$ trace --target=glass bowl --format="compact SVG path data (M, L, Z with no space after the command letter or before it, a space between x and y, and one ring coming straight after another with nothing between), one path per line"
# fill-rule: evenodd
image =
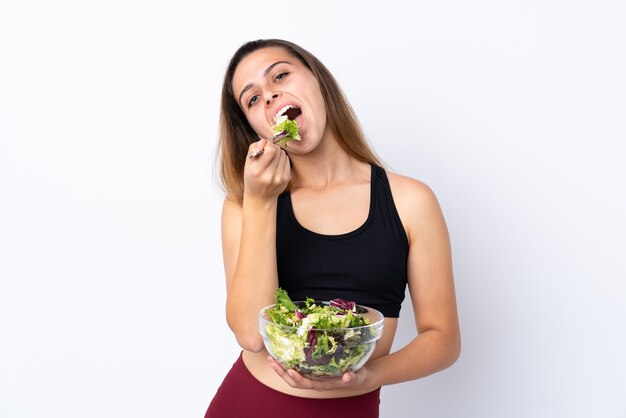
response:
M305 327L290 326L274 323L266 312L275 305L270 305L259 311L259 331L263 338L265 347L272 357L286 368L293 368L305 377L312 379L322 379L339 377L346 371L357 371L367 362L373 351L377 341L381 338L384 326L384 316L377 310L366 306L356 305L356 312L368 319L369 324L357 327L321 329ZM299 307L304 305L304 301L293 301ZM319 304L329 305L329 302L315 302Z

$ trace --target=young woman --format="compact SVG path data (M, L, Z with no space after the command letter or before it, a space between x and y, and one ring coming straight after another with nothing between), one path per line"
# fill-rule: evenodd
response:
M434 194L423 182L385 171L364 138L354 114L332 75L316 57L293 43L274 39L248 42L234 54L224 78L221 107L221 177L227 193L222 212L222 239L227 291L226 319L243 351L213 398L204 418L255 417L312 417L341 416L378 417L380 387L426 376L452 365L460 354L460 336L456 307L449 239L445 222ZM375 308L384 313L384 332L367 364L357 372L345 373L341 378L320 381L308 379L293 370L285 370L267 354L258 331L258 311L274 302L274 292L280 285L294 300L342 298ZM390 353L407 284L410 294L416 326L416 337L398 352ZM272 144L274 116L287 106L299 109L297 118L301 139L281 146Z

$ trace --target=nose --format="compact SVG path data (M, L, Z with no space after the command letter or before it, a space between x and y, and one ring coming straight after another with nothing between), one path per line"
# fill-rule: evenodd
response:
M278 97L278 94L276 93L271 93L271 97L270 95L266 96L266 105L270 105L272 101Z

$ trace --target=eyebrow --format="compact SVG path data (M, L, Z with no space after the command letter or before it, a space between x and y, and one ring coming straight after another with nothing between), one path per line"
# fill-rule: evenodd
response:
M286 61L277 61L266 68L266 69L263 73L263 77L266 77L272 69L276 66L280 64L287 64L294 65L290 62ZM254 84L252 83L248 83L242 90L239 96L239 103L241 106L241 101L243 94L254 86Z

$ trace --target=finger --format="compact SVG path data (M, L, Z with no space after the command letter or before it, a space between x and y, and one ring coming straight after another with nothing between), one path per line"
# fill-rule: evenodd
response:
M292 387L320 391L336 389L344 389L350 386L356 382L356 374L349 372L340 377L324 380L312 380L303 376L294 369L286 369L279 363L270 356L269 355L268 360L271 366L282 379ZM350 382L343 381L343 377L348 375L350 376Z
M275 155L275 150L273 149L273 145L269 144L266 140L262 140L264 144L265 144L263 148L255 147L256 152L262 149L262 154L254 158L248 158L249 162L247 163L251 164L254 163L257 168L254 172L260 173L266 171L270 166L270 169L274 170L273 163ZM253 153L248 155L254 155Z
M282 151L280 151L280 149L277 145L269 144L268 147L271 147L274 151L275 155L273 157L272 162L272 166L273 174L277 174L278 172L278 168L282 155Z
M290 179L291 177L290 170L291 172L291 162L289 157L287 153L285 151L284 153L285 154L284 156L286 163L283 170L283 176L284 174L285 178Z
M313 380L305 377L295 371L296 370L291 369L286 371L290 379L294 381L296 387L313 390L320 391L345 388L346 384L343 383L340 378L336 378L321 380Z
M293 378L288 372L294 370L288 370L284 369L282 365L274 360L273 358L269 357L268 359L272 368L283 380L292 387L296 388L298 386Z
M268 355L268 363L269 361L271 367L280 375L282 375L286 373L287 369L280 363L272 357Z
M311 380L305 378L293 369L286 370L287 377L284 378L292 387L307 389L312 389ZM289 383L290 381L294 383Z
M268 141L265 139L260 139L260 140L251 144L250 145L248 149L248 156L257 155L259 155L259 152L263 152L266 145L267 145Z
M305 377L293 369L282 370L284 371L283 379L293 387L320 391L345 387L342 383L340 379L314 380Z
M268 143L267 139L261 138L259 141L251 143L249 147L249 151L255 151L263 149Z
M284 155L280 155L280 158L276 174L282 179L286 178L285 173L285 168L288 164L288 158ZM280 152L280 154L284 154L284 152Z

